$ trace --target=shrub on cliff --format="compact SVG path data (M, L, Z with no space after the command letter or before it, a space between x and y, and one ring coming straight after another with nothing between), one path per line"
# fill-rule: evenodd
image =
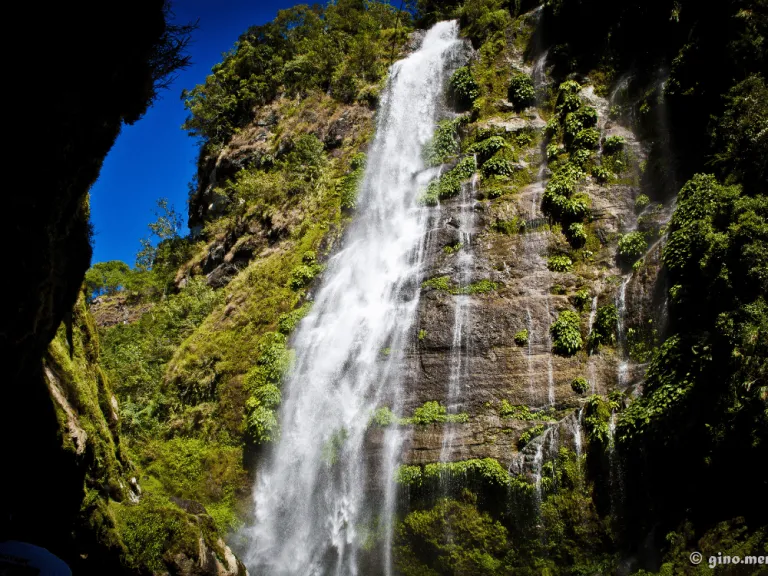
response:
M553 340L553 351L558 354L566 356L571 356L580 350L583 344L580 328L580 320L579 315L574 312L569 310L561 311L556 321L551 325L550 330Z
M464 66L456 71L451 78L450 83L451 91L459 107L465 109L470 108L479 95L479 87L473 77L469 67Z
M520 73L514 75L510 83L508 91L508 100L513 103L517 109L522 109L535 103L535 90L532 78L528 74Z

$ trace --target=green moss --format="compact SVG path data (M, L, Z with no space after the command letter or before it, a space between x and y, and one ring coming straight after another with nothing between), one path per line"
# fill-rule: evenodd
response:
M138 505L126 505L118 507L116 512L118 529L126 548L124 560L126 565L137 570L143 569L158 572L166 570L166 559L171 565L174 554L182 552L193 558L198 554L198 532L181 509L161 499L148 494L143 497Z
M451 284L449 276L441 276L439 277L435 277L428 280L422 282L422 288L426 289L429 288L437 290L446 291L451 291Z
M507 547L507 531L501 523L492 519L488 513L478 511L473 501L465 502L442 498L429 510L418 510L410 512L396 528L394 555L398 572L404 576L435 576L439 574L498 574L503 564L504 553ZM447 531L451 536L446 539Z
M526 328L515 333L514 338L515 343L519 346L526 346L529 341L529 332Z
M498 286L496 283L486 279L484 279L472 283L463 288L459 288L456 293L469 295L490 293L496 290Z
M278 319L278 330L281 334L288 335L293 331L298 324L309 312L311 308L311 303L306 303L300 307L290 312L288 312L280 315Z
M460 242L458 241L453 244L450 244L443 247L443 252L448 255L450 255L458 252L465 246Z
M419 341L424 341L427 335L427 331L423 329L420 329L418 333L417 337Z
M168 440L153 440L141 448L138 461L150 486L155 488L154 493L186 499L202 504L211 516L220 533L225 534L239 527L239 523L236 512L237 494L245 489L246 475L241 462L242 454L238 447L226 446L197 439L179 437Z
M342 427L331 434L330 438L324 443L322 450L322 457L324 462L329 466L333 466L338 463L340 454L348 437L348 432L346 428Z
M566 356L571 356L580 350L583 344L580 328L580 318L575 312L568 310L560 312L556 321L551 325L550 329L553 340L553 351L558 354Z
M284 374L289 370L293 359L293 353L286 348L287 339L282 333L267 333L261 339L258 346L259 355L255 365L245 376L245 388L250 393L245 405L245 424L246 432L250 441L256 444L262 444L275 440L278 430L276 411L279 405L281 398L279 387Z
M401 465L396 472L396 480L398 484L405 486L420 486L427 483L436 484L442 479L458 478L466 480L467 485L476 482L484 486L500 487L525 486L524 482L510 474L496 459L490 458L451 462L444 462L428 464L424 466Z

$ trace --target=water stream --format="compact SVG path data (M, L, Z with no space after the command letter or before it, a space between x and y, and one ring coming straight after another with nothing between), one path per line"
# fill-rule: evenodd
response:
M469 385L469 345L471 329L471 297L467 295L456 295L454 299L454 316L453 337L450 360L451 369L446 401L449 414L460 412L460 401ZM460 248L456 257L457 278L460 287L468 287L472 281L472 268L474 260L472 250L472 235L475 219L474 203L478 185L478 176L476 172L468 184L463 185L458 206L459 210L458 227ZM456 426L452 424L446 424L443 435L440 460L448 462L455 438Z
M376 135L370 151L356 219L349 227L343 248L329 262L310 314L300 324L293 340L296 364L284 383L280 438L259 470L255 490L255 523L247 531L250 543L246 560L252 574L280 576L391 574L389 535L377 543L378 554L364 551L364 541L370 533L391 533L394 493L392 477L402 439L396 428L384 431L381 451L363 451L364 440L372 411L384 402L398 413L401 401L399 366L417 309L428 211L417 206L416 197L424 182L412 175L425 173L420 151L433 134L448 77L467 57L455 22L441 22L427 33L419 50L393 65L380 107Z

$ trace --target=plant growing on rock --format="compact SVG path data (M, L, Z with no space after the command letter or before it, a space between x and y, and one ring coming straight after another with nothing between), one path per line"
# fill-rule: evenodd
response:
M438 166L442 164L459 153L459 143L457 137L457 131L460 124L460 119L455 120L444 120L439 123L432 138L425 144L422 153L422 158L427 166Z
M458 105L465 109L470 108L479 95L479 87L473 77L469 67L465 66L458 69L451 78L450 83L450 87Z
M390 408L385 406L386 407L381 407L375 410L371 416L371 424L381 427L386 427L399 423L399 418L392 412Z
M595 319L589 339L589 346L590 350L595 351L603 344L615 344L618 321L618 313L615 305L610 304L598 308Z
M648 247L648 242L644 233L637 231L625 234L619 239L618 246L618 253L626 262L633 262L644 254Z
M568 310L560 312L556 321L551 325L550 330L553 340L553 351L560 355L567 356L571 356L580 350L583 344L580 328L580 318L575 312Z
M581 99L579 97L579 93L581 90L581 86L578 82L571 80L561 83L558 89L558 96L556 106L558 113L565 114L578 110L582 105Z
M518 73L513 76L508 91L508 99L518 109L522 109L532 105L535 101L535 90L532 78L528 75L523 73Z
M599 132L593 128L588 128L580 131L575 137L573 141L573 147L577 149L583 149L594 150L599 146L600 136Z
M574 294L573 299L575 306L580 309L584 309L584 308L590 299L590 292L586 289L581 289Z
M567 272L571 270L573 263L570 257L563 255L556 255L550 257L547 262L547 267L550 271L557 272Z
M624 148L626 141L622 136L614 135L606 138L603 143L603 154L612 154L620 151Z
M585 225L579 222L570 224L567 230L567 235L568 239L572 245L577 246L582 246L587 240L587 234Z
M483 164L482 169L483 176L487 177L492 176L510 176L514 171L514 167L511 162L504 158L498 157L494 157Z
M464 413L452 414L448 414L446 407L436 401L429 401L415 409L412 417L400 419L400 422L404 424L413 424L422 426L437 423L466 423L469 419L468 414Z
M469 148L469 152L473 154L477 154L481 162L483 162L489 159L497 152L508 147L506 140L500 136L492 136L488 138L475 143Z
M529 341L529 332L526 328L517 332L514 336L514 342L519 346L526 346Z
M586 378L582 377L577 377L571 382L571 386L574 392L578 394L585 394L589 387L589 383Z
M646 208L650 203L650 199L648 195L644 194L640 194L635 201L635 209L639 212Z
M592 175L599 183L603 184L609 181L611 177L612 172L603 166L599 165L592 168Z
M518 448L521 449L525 447L530 441L539 436L544 432L545 428L544 424L539 424L524 431L519 438L517 444Z

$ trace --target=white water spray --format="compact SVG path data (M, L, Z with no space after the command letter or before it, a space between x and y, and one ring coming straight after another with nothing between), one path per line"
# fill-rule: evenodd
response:
M454 322L451 355L451 370L446 402L449 412L458 413L464 390L469 386L469 336L471 332L471 296L461 294L454 297ZM474 260L472 249L472 235L475 219L474 202L478 185L478 176L475 172L468 186L463 184L459 204L459 237L460 247L457 256L458 280L461 287L468 287L472 280L472 267ZM455 438L456 429L454 424L446 424L443 435L440 460L448 462Z

